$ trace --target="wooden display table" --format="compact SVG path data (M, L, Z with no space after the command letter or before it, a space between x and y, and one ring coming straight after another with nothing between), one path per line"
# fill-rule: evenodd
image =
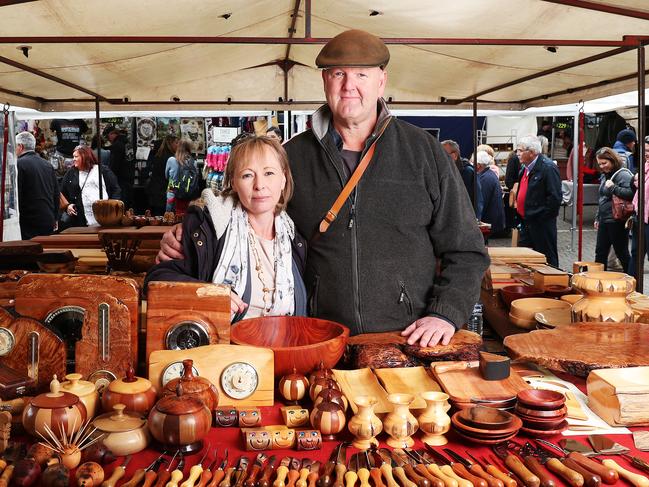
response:
M80 248L94 248L99 249L102 247L97 234L58 234L46 236L40 236L32 238L30 241L40 243L44 249L59 248L69 249Z
M144 241L153 244L148 247L157 253L157 249L159 249L159 243L163 235L171 227L162 226L147 226L139 228L125 227L110 229L103 229L98 231L98 238L102 245L108 259L108 270L130 271L133 258Z
M136 226L127 226L107 227L103 227L99 225L90 225L92 226L78 227L70 227L59 233L62 234L97 234L100 230L109 229L136 229Z

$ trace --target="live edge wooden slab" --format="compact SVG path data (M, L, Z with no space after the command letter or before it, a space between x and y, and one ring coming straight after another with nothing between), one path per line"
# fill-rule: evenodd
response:
M576 323L552 329L532 331L526 334L509 336L504 339L504 345L510 358L534 362L554 370L564 371L576 376L586 377L591 370L605 368L619 368L649 365L649 325L638 323Z

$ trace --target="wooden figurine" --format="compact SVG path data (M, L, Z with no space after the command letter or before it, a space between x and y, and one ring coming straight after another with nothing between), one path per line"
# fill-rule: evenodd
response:
M313 427L321 432L323 439L328 440L332 440L336 439L335 435L344 429L346 422L344 409L340 405L332 402L321 402L318 406L313 409L310 416L311 423Z
M242 429L246 451L261 451L270 450L272 447L272 433L262 428L252 428L248 429Z
M288 428L283 425L278 425L276 426L266 426L265 429L271 433L272 449L287 449L294 448L296 441L295 429Z
M298 430L296 433L296 442L298 451L308 451L317 450L321 449L322 445L322 437L320 431L316 430Z
M12 416L10 412L6 411L2 411L0 414L0 453L4 452L7 448L10 437L11 428L12 422Z
M238 421L239 427L243 428L247 428L256 427L261 425L261 411L257 408L245 408L238 410Z
M308 424L309 420L309 414L308 410L299 406L285 406L280 408L283 419L286 426L290 428L294 428L303 426Z
M295 368L293 368L293 372L290 374L282 377L279 382L278 389L283 398L288 402L286 403L296 405L304 396L309 387L309 383L303 374L299 374Z
M215 417L214 425L220 427L232 427L237 426L238 422L238 414L236 408L232 407L224 406L216 409L214 413Z

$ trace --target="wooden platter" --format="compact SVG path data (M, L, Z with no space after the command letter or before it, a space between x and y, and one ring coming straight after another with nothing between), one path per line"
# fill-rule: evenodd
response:
M384 388L389 394L396 393L405 393L415 395L415 400L410 407L412 409L421 409L426 407L426 403L419 394L428 391L441 391L439 384L429 376L425 368L421 367L393 368L374 369L374 373L379 379Z
M492 262L498 261L504 263L535 263L546 264L546 257L541 253L526 247L488 247L487 249Z
M510 358L534 362L555 370L564 371L577 376L586 377L591 370L603 368L617 368L649 365L649 325L637 323L576 323L550 330L538 330L522 335L509 336L504 339L504 345Z
M478 353L482 345L482 338L477 334L463 329L456 332L451 339L448 345L438 345L431 347L421 347L418 345L404 345L403 349L406 354L423 360L436 362L443 361L469 361L478 360L479 356Z
M376 397L378 401L374 409L375 414L392 412L392 407L387 398L388 394L380 384L376 376L369 368L364 368L355 370L341 370L335 369L333 370L335 378L350 403L352 410L356 413L358 409L353 399L358 396L368 395Z
M442 362L431 364L434 375L438 382L453 402L464 404L483 401L506 401L516 397L519 391L531 388L520 376L516 371L512 369L510 375L507 379L492 381L488 381L482 378L477 361L471 362Z

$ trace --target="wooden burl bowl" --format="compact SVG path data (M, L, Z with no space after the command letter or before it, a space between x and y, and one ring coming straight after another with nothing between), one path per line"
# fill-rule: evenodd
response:
M231 327L231 341L236 344L271 348L274 352L274 374L280 377L292 372L294 367L298 373L307 374L316 368L321 360L327 368L333 367L343 355L349 336L349 329L343 325L336 322L313 318L303 317L279 316L275 317L262 317L242 320Z
M95 218L102 227L117 226L121 225L121 220L124 213L124 203L120 200L109 199L105 200L98 200L93 203L92 207Z

